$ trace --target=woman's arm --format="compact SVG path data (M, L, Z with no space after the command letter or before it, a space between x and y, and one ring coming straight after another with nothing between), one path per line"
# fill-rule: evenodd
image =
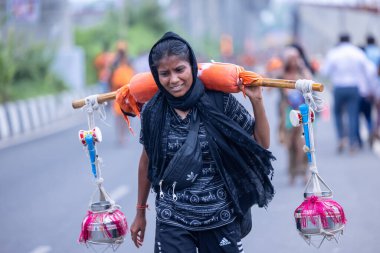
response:
M145 148L141 155L139 164L138 175L138 191L137 206L137 210L135 218L131 227L131 232L132 240L138 249L143 243L146 225L146 204L150 189L150 182L148 179L148 167L149 159L145 150Z
M254 137L259 144L266 149L268 149L270 145L270 128L263 103L263 100L261 96L261 98L253 97L249 97L250 100L252 105L255 118L254 133ZM261 89L261 86L257 88Z
M268 149L270 145L270 129L263 102L262 92L262 88L258 86L249 86L251 87L245 86L245 92L249 99L253 108L253 111L255 119L255 123L254 127L253 136L255 139L263 148ZM242 84L239 84L239 86L242 90Z

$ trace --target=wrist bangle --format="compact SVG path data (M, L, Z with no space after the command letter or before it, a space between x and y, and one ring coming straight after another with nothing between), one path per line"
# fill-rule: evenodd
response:
M136 209L146 209L150 210L149 207L149 205L147 204L145 205L136 205Z

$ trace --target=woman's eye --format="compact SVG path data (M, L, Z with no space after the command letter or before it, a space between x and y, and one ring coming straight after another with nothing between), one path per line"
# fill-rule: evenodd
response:
M164 77L168 76L168 72L160 72L159 75Z
M177 73L182 73L184 70L184 68L182 67L178 68L176 70Z

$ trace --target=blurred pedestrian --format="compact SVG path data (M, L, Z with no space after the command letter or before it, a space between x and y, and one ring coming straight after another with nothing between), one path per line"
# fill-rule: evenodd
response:
M372 148L374 137L374 125L372 117L372 110L374 106L377 82L377 72L375 64L368 58L366 71L369 73L360 80L359 91L360 96L359 109L359 116L358 133L357 131L359 146L362 148L364 144L362 138L361 134L361 130L362 124L360 124L361 116L363 116L365 121L365 126L367 130L368 136L368 143L370 148ZM365 47L360 47L361 49L365 51Z
M254 43L252 40L248 39L247 38L244 42L244 49L242 53L239 57L238 60L238 64L243 67L247 70L253 70L256 64L256 61L254 49Z
M223 62L232 63L236 63L236 60L234 52L234 44L232 36L228 34L222 34L220 40L220 51L221 61Z
M134 76L134 71L129 61L127 54L127 44L123 41L117 41L117 50L114 61L111 66L111 70L109 82L111 91L116 91L121 87L129 83L130 79ZM127 132L127 128L123 119L121 110L117 103L114 103L115 120L117 131L116 131L118 143L123 145L125 136Z
M367 43L365 47L364 46L364 50L368 58L378 67L380 66L380 47L376 44L376 40L374 36L372 35L367 35L366 41ZM378 74L380 75L380 71ZM380 70L380 68L377 69Z
M108 83L110 75L110 69L112 61L112 55L109 51L109 48L108 43L104 43L103 46L102 51L98 54L96 56L94 60L94 66L97 72L97 75L98 83L101 89L102 93L109 92L109 83Z
M334 109L334 114L338 139L338 146L337 150L340 154L344 149L346 145L345 141L348 133L350 152L354 153L359 149L358 130L358 124L359 104L360 98L359 87L363 80L368 80L367 59L365 53L350 42L350 36L347 34L341 34L339 38L339 43L328 52L324 63L321 69L321 74L329 77L333 85ZM346 112L348 116L348 124L343 120L343 116Z
M245 91L253 107L254 117L239 103L233 95L214 91L206 91L204 85L197 77L197 61L190 45L183 39L174 33L168 32L152 48L149 57L150 68L159 90L153 98L146 103L142 111L141 124L142 128L140 140L144 146L139 165L137 213L131 228L132 239L138 248L142 245L145 233L147 200L151 186L156 194L156 223L155 252L181 253L186 252L212 253L217 252L243 252L242 238L250 231L252 222L250 208L255 204L261 207L266 206L273 196L274 190L269 177L273 170L270 160L274 158L267 149L269 145L269 125L263 104L262 89L258 87L246 87Z
M289 46L297 50L298 53L300 58L301 58L303 63L302 63L310 73L312 75L314 75L316 70L311 63L308 58L303 48L300 44L296 43L293 43Z
M279 78L283 73L283 62L280 57L276 56L272 56L267 62L265 68L265 76L269 78Z
M282 77L284 72L283 61L280 56L273 56L271 57L270 57L266 64L265 69L265 77L270 78L278 79ZM279 118L278 127L278 132L277 130L278 136L278 141L282 144L284 144L285 140L285 120L283 120L286 116L284 115L285 111L282 109L284 105L285 98L285 94L283 90L281 89L276 89L278 92L278 97L276 105L277 105L278 111L278 120ZM272 92L272 88L268 87L267 90Z
M366 54L370 61L374 64L375 68L375 73L371 75L372 77L374 89L374 100L376 111L377 120L376 121L373 128L373 138L376 138L380 140L380 47L376 44L376 40L374 36L372 35L368 35L366 39L367 40L367 44L364 48L364 50Z
M290 180L289 181L290 185L294 185L297 176L301 176L303 179L303 183L306 184L308 177L307 173L308 165L307 158L303 149L304 141L301 137L302 135L302 128L292 126L289 119L289 114L291 110L298 110L298 107L305 102L302 94L300 91L291 89L281 89L282 95L282 100L280 103L280 123L279 128L280 136L282 136L282 143L286 146L288 155L288 171ZM280 78L289 80L308 79L312 79L311 73L307 67L303 58L300 53L300 46L297 48L293 46L290 46L285 49L283 55L284 71Z

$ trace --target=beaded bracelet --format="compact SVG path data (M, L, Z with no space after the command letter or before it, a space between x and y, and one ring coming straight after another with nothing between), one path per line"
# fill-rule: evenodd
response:
M149 205L148 204L144 205L138 205L137 203L136 208L139 209L148 209L149 211Z

